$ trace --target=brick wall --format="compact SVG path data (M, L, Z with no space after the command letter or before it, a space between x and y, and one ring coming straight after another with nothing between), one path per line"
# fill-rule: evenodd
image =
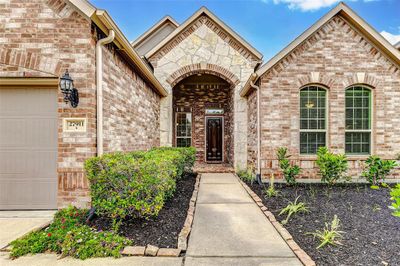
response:
M80 103L77 109L72 108L63 101L62 95L58 89L59 114L58 141L58 206L63 206L78 199L80 203L84 204L89 201L88 192L88 183L84 175L82 167L84 160L95 155L96 150L95 91L95 43L92 37L91 23L84 18L71 7L60 0L33 0L29 1L21 0L7 0L0 3L0 51L0 75L4 77L59 77L68 69L80 94ZM87 117L87 133L66 133L62 131L62 121L63 117Z
M8 0L0 2L0 77L60 77L68 69L80 96L79 106L74 108L63 102L63 96L58 88L58 206L62 207L72 203L79 206L87 206L90 201L88 183L83 170L83 164L85 160L96 155L96 96L95 73L95 48L98 32L94 25L62 0ZM105 86L104 101L105 119L104 123L105 143L105 151L145 149L159 145L159 98L140 77L133 66L127 64L126 60L109 45L104 54L105 68ZM80 117L87 118L87 132L81 133L75 133L63 132L62 121L64 117Z
M344 18L337 15L273 68L261 77L261 98L262 136L262 165L264 177L273 172L278 173L278 163L275 156L276 149L281 146L288 147L293 159L304 169L302 176L316 179L315 156L303 156L299 154L299 89L305 85L314 83L321 84L328 88L328 118L327 141L329 148L335 152L344 153L345 125L345 90L349 85L363 83L373 88L372 149L373 153L384 158L395 158L400 151L400 118L399 114L400 106L400 70L363 36L351 27ZM349 157L350 176L358 177L362 169L361 161L367 157Z
M103 46L103 87L104 125L104 152L121 151L146 150L159 145L159 127L160 105L160 97L135 71L115 49L112 45L107 45L107 48Z
M247 101L248 105L247 107L248 111L248 117L247 121L248 121L247 137L248 141L247 150L248 161L247 164L248 168L254 169L255 170L257 166L257 140L258 142L257 135L257 91L253 89L248 95Z

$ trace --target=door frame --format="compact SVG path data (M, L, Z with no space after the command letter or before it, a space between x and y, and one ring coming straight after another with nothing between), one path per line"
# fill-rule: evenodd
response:
M204 141L204 161L207 163L213 163L217 164L222 163L224 162L225 154L225 144L224 137L225 139L224 128L225 127L224 120L224 116L222 115L205 115L205 121L204 119L205 124L204 128L205 132L204 137L205 137ZM222 124L222 157L221 161L207 161L207 136L208 132L207 127L207 120L211 118L221 118Z

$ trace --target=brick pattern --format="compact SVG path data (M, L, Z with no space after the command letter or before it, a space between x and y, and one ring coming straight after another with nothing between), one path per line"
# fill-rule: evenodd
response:
M205 162L205 119L206 115L205 112L206 108L224 108L224 136L223 134L224 142L223 150L224 154L224 162L229 163L233 163L233 126L233 114L232 109L233 105L232 90L228 84L206 89L201 87L201 83L196 87L186 85L185 80L178 84L173 94L174 118L177 109L187 110L192 113L192 145L197 149L196 158L197 162ZM174 130L174 141L175 139L175 128Z
M108 45L107 48L103 47L103 70L104 74L103 81L103 104L104 109L103 113L104 139L104 152L120 151L147 150L160 144L159 135L160 96L147 84L123 58L113 46Z
M400 132L398 126L400 119L397 114L400 107L400 75L399 66L395 65L361 34L357 31L342 16L338 15L329 21L303 43L261 77L262 157L263 176L267 177L272 173L279 177L280 173L275 153L278 147L284 146L289 148L294 163L298 164L303 168L302 177L307 178L317 178L317 170L315 166L315 156L303 156L299 154L299 89L306 84L320 84L328 89L328 113L327 144L332 151L344 153L345 119L345 89L349 86L355 84L365 84L373 89L372 153L387 159L394 159L400 150ZM362 162L367 156L349 157L349 175L355 177L359 176L362 170Z
M0 55L0 75L4 77L60 77L67 67L80 94L80 105L75 109L64 103L62 95L59 90L58 97L59 108L58 145L58 203L60 207L72 202L78 205L85 205L89 201L88 184L83 172L82 166L85 159L95 155L95 107L95 52L92 28L90 22L60 0L45 1L41 0L26 1L22 0L11 0L0 5ZM63 117L82 117L87 118L87 133L62 133L62 121Z
M258 142L257 133L257 91L253 88L249 93L247 99L248 118L247 131L247 141L248 139L247 146L247 167L251 169L257 169L257 140Z
M63 0L8 0L0 4L0 77L59 77L68 69L80 96L80 102L78 108L73 108L68 104L64 103L62 93L58 89L58 114L59 118L58 131L58 206L63 207L71 203L78 206L88 206L90 201L89 190L89 185L84 173L83 164L86 159L96 155L96 105L95 60L95 45L98 38L103 36L94 25ZM159 144L159 98L136 72L135 68L127 64L121 55L115 51L115 47L109 45L105 50L105 102L104 106L106 120L104 126L106 151L123 150L146 149ZM61 120L66 117L81 117L87 119L87 132L81 133L63 132Z
M242 56L250 61L258 61L257 57L254 55L242 45L239 43L226 32L221 28L211 19L206 15L204 14L194 21L183 31L174 38L167 44L149 58L150 61L154 66L157 61L176 47L184 40L190 35L203 25L205 25L217 34L221 39L225 41L233 48L241 54Z

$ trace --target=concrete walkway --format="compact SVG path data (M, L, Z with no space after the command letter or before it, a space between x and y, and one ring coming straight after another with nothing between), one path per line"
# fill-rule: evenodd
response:
M0 249L5 247L12 241L18 238L35 229L39 228L52 220L55 211L0 211Z
M302 265L295 255L259 208L250 197L233 174L208 174L202 174L192 230L185 260L185 265L280 265Z

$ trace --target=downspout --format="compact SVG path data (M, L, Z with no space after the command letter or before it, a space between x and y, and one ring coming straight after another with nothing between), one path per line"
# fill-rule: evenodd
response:
M254 84L254 81L256 81L258 76L256 73L254 73L251 80L250 81L250 86L255 89L256 89L257 93L257 168L256 179L259 184L262 185L261 174L261 128L260 109L260 87Z
M105 38L98 40L96 44L96 83L97 105L97 144L97 156L101 156L103 153L103 90L102 85L103 87L103 73L102 50L102 45L110 43L114 40L115 35L114 30L109 30L109 36Z

